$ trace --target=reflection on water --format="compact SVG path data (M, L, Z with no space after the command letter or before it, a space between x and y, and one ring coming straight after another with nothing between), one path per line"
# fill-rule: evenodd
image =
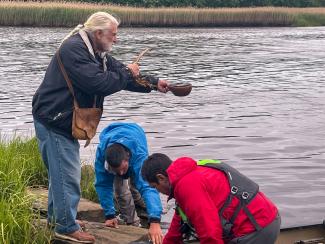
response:
M194 85L191 95L187 97L176 97L171 94L138 94L124 91L106 98L104 116L100 124L100 130L113 121L135 121L142 125L147 133L150 152L165 152L173 158L186 155L196 159L209 158L218 158L230 163L257 181L262 189L278 204L283 218L283 226L320 223L325 211L325 130L324 126L325 112L325 28L269 28L225 29L121 29L118 43L114 50L114 55L122 61L129 62L142 50L149 47L154 49L143 58L141 65L142 70L168 79L173 82L190 82ZM70 29L24 28L1 28L0 45L0 127L2 132L7 134L15 130L29 131L32 127L31 104L32 96L43 78L45 69L60 42ZM90 148L81 150L83 159L93 161L97 139Z

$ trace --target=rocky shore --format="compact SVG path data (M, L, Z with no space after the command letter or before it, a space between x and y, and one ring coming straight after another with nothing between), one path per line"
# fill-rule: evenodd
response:
M85 199L81 199L79 204L78 209L77 219L81 220L85 223L87 231L88 231L96 237L96 244L140 244L150 243L147 236L147 229L133 226L125 225L119 225L119 229L109 228L104 225L104 216L103 211L100 205ZM34 189L29 189L29 193L34 196L33 208L40 211L42 216L45 218L40 221L46 227L46 219L45 219L47 208L47 190L43 188L32 188ZM59 244L67 243L71 244L76 242L58 240L60 239L53 239L50 243Z

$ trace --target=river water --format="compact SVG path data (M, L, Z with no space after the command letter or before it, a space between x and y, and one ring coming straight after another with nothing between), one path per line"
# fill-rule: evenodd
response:
M119 30L119 43L114 46L113 55L120 60L130 63L139 52L148 47L153 49L142 59L141 70L175 82L192 82L193 92L188 97L176 97L171 94L160 94L156 92L149 94L132 93L123 91L106 98L104 115L99 127L99 131L113 121L134 121L142 125L147 133L150 152L164 152L174 159L181 156L190 156L196 159L209 158L217 158L229 163L259 183L261 188L279 207L283 219L282 227L288 227L321 223L325 216L325 70L325 27L314 28L267 28L171 29L145 28L133 29L123 28ZM0 125L2 137L9 137L14 134L33 135L33 127L31 109L32 96L42 80L46 68L60 41L71 30L63 28L22 28L0 27ZM98 138L97 136L91 146L81 151L83 161L92 163Z

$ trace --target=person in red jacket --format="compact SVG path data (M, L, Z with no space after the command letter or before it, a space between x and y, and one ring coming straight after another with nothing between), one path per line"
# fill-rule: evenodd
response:
M165 195L169 195L169 199L175 198L176 206L176 210L168 231L163 241L163 244L180 244L186 240L195 239L199 240L201 244L243 243L248 244L271 244L275 243L280 230L281 219L276 206L260 191L257 184L227 164L223 163L218 160L202 160L197 162L191 158L187 157L179 158L173 162L166 154L156 153L148 157L142 167L142 177L154 188Z

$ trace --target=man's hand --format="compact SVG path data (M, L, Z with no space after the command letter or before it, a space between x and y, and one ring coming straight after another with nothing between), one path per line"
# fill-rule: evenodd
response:
M138 77L140 74L139 65L136 63L130 63L132 64L128 64L127 67L131 72L134 78Z
M105 226L115 228L119 228L118 226L118 222L117 218L113 218L115 219L109 219L105 221Z
M160 80L158 81L157 90L163 93L165 93L169 91L168 84L169 83L165 80Z
M151 223L150 226L148 236L149 234L149 241L150 239L153 244L162 244L163 238L163 236L161 228L159 223Z

